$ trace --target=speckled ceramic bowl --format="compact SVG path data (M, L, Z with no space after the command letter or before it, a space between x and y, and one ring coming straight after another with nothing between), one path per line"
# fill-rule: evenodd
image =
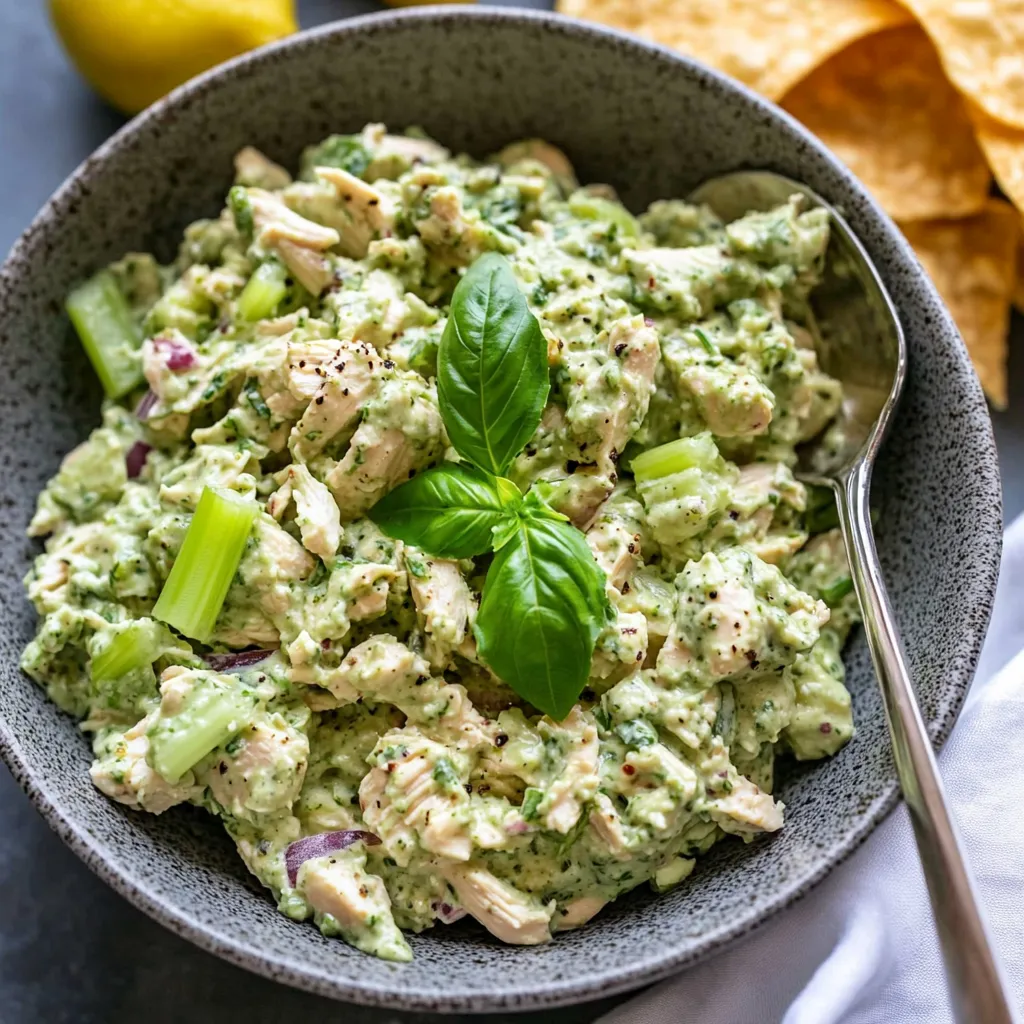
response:
M69 286L128 249L154 249L167 258L188 221L215 212L230 182L232 153L251 142L288 165L310 141L378 119L393 126L420 125L452 148L484 154L519 136L543 136L566 148L584 180L611 181L634 208L659 197L682 196L706 176L746 166L768 167L804 181L842 208L877 263L900 310L911 353L910 383L878 472L879 548L926 719L937 743L945 739L965 698L987 624L1000 555L1001 503L995 451L985 402L953 325L899 234L845 170L792 121L745 90L696 64L638 40L551 16L488 10L439 8L353 20L304 34L232 63L193 82L135 120L81 166L40 213L0 272L0 399L4 428L0 445L0 751L43 815L89 866L143 910L211 952L283 982L334 997L394 1007L458 1010L539 1007L606 995L658 979L721 948L805 893L861 842L895 803L897 789L880 700L862 642L848 656L858 731L857 739L834 760L789 769L779 793L788 806L786 828L770 841L721 843L682 888L660 899L642 891L610 907L586 928L536 948L501 947L475 926L440 927L412 940L416 960L401 966L373 959L279 915L241 863L214 818L178 808L160 818L132 813L102 797L89 783L87 745L77 730L16 667L35 623L19 582L36 548L22 536L36 495L61 458L96 423L101 393L61 310Z

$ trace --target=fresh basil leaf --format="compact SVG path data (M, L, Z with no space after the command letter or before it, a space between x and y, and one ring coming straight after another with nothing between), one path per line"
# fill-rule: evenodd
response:
M521 500L520 492L510 481L498 478L467 464L446 464L418 475L389 493L369 510L369 517L390 536L414 545L431 555L447 558L468 558L492 549L492 531L507 517L514 514Z
M567 523L546 519L521 519L520 527L497 552L487 576L474 629L480 655L488 666L526 700L558 721L567 715L588 680L596 637L612 615L605 591L606 579L580 532Z
M496 552L506 545L518 532L522 524L519 515L515 512L511 512L492 527L492 550Z
M437 382L439 404L450 441L460 456L500 477L536 430L548 396L547 344L506 260L494 252L476 259L454 291L448 320L439 347Z
M552 508L545 498L543 492L539 486L535 485L526 495L522 503L521 515L527 519L544 519L561 522L569 522L569 517Z

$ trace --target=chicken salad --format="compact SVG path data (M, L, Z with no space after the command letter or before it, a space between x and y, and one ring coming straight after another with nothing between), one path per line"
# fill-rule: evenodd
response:
M835 754L855 733L840 651L858 613L832 502L794 476L797 446L837 426L843 391L817 364L810 303L830 234L827 214L798 200L724 224L707 209L662 199L635 218L606 186L580 187L565 154L538 139L514 144L484 162L453 154L417 131L398 136L373 125L307 149L295 177L253 148L242 150L222 213L189 226L173 264L133 252L73 291L67 310L106 391L102 425L64 461L40 497L29 533L46 541L25 583L41 622L21 665L92 738L92 782L115 801L154 814L188 802L215 814L282 912L375 955L402 962L413 955L405 934L471 916L503 942L534 945L587 922L611 900L645 882L662 892L681 884L713 843L729 834L747 841L782 827L784 806L772 796L776 757L815 759Z

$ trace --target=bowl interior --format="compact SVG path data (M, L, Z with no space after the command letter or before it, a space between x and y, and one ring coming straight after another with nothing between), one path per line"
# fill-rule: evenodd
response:
M895 801L896 787L882 709L862 639L854 642L847 659L859 733L833 761L788 768L781 787L789 821L779 836L747 846L727 841L702 861L690 882L665 898L639 893L609 908L593 924L541 948L502 948L473 926L439 927L412 940L416 960L407 966L375 960L280 916L246 872L213 818L182 808L156 818L133 814L103 798L88 781L88 747L75 728L16 667L35 622L19 583L36 548L22 536L37 493L65 453L96 423L101 393L61 310L71 284L129 249L153 250L167 259L187 222L216 211L230 182L232 153L251 142L288 166L306 143L377 120L398 128L418 124L452 149L483 155L518 137L541 136L565 148L583 181L610 181L634 209L658 197L684 196L706 176L744 167L765 167L802 180L841 208L875 260L900 310L912 357L908 388L877 474L878 544L925 717L936 742L946 738L965 695L985 631L998 568L1001 525L999 477L986 407L955 330L897 232L848 175L791 121L741 88L654 46L554 17L495 11L434 11L357 19L298 37L198 80L133 123L80 168L27 232L0 274L0 404L4 417L0 539L0 751L53 826L111 884L167 925L243 966L323 994L370 1003L449 1010L540 1006L601 995L642 984L709 953L803 893L862 840Z

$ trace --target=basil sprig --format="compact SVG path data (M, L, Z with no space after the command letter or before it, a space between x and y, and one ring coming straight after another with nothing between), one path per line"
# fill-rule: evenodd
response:
M546 341L517 284L509 264L498 254L488 254L475 261L455 290L438 354L438 398L449 439L465 463L449 463L425 472L392 491L370 510L370 518L389 534L440 558L465 558L496 551L486 578L474 630L480 656L492 670L533 706L559 720L569 712L588 680L597 635L613 616L605 591L606 578L580 532L532 491L522 496L514 483L500 476L537 429L549 392Z

